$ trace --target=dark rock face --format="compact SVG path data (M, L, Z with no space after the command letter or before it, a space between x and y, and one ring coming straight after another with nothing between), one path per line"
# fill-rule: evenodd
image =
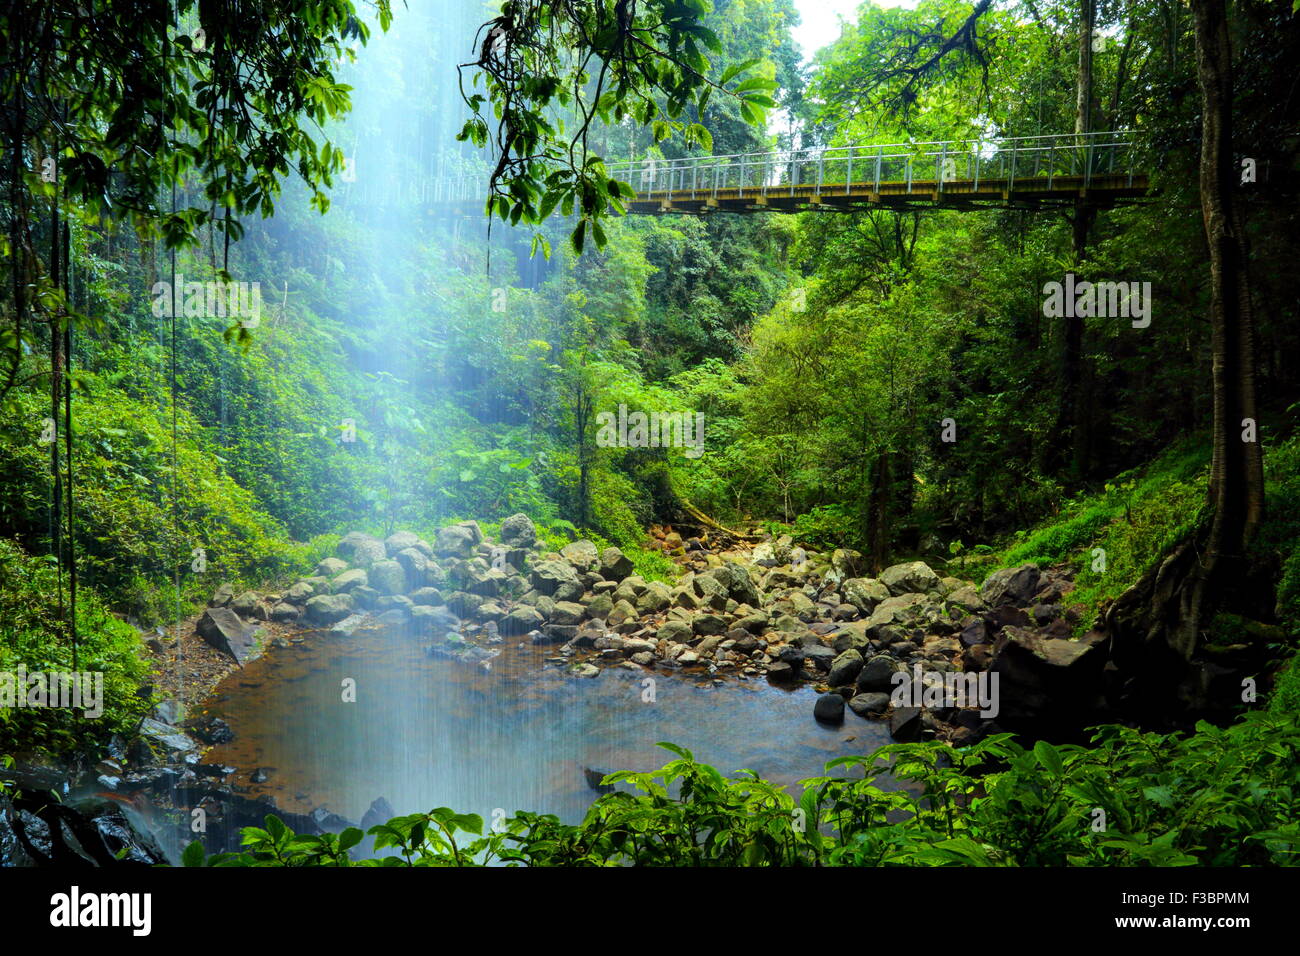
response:
M1050 637L1028 628L1005 627L994 646L994 659L989 670L1000 678L1001 712L998 719L1009 726L1028 721L1067 725L1081 722L1085 714L1098 711L1103 690L1103 670L1106 662L1107 638L1098 632L1077 641Z
M1015 568L1000 569L990 574L981 587L980 596L991 608L1004 604L1011 604L1019 607L1029 603L1041 585L1041 572L1037 565L1031 563Z
M817 720L828 723L838 724L843 722L844 718L845 702L843 697L838 694L829 693L819 696L814 707L814 715Z
M0 795L0 866L20 867L35 866L84 867L148 866L166 863L166 857L151 834L139 832L118 803L100 799L79 801L66 805L47 799L33 801L26 797L16 801Z
M257 629L246 624L234 611L224 607L208 608L198 623L197 631L208 644L228 654L242 666L246 659L255 652Z
M502 543L510 547L519 548L531 547L537 541L535 525L526 514L519 513L506 518L502 523L500 533Z

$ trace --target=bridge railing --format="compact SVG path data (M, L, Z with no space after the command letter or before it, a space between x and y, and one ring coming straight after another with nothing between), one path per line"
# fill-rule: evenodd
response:
M849 195L867 188L876 193L887 183L891 192L942 192L949 184L960 183L964 193L994 183L1011 191L1033 183L1050 189L1059 177L1079 177L1086 186L1097 176L1121 176L1131 186L1136 175L1134 137L1128 130L1090 133L797 149L766 152L610 163L609 174L630 184L641 199L707 199L721 194L755 196ZM385 195L376 198L434 205L485 199L486 185L483 175L466 172L398 185L390 182L377 186Z
M610 174L629 183L644 198L673 193L680 197L704 198L739 189L763 195L835 194L837 187L846 193L867 186L878 192L882 182L912 192L916 183L937 184L940 192L946 183L963 182L978 188L980 182L998 181L1012 188L1029 180L1051 182L1062 176L1081 177L1086 186L1096 175L1120 174L1131 180L1135 172L1131 133L1113 132L1066 134L1014 138L818 148L676 159L655 159L609 165Z

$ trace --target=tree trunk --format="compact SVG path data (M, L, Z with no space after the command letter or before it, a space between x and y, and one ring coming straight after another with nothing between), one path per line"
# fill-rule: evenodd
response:
M1213 388L1212 458L1209 491L1210 519L1174 549L1162 563L1121 596L1106 613L1106 623L1114 638L1113 656L1122 673L1129 671L1145 686L1144 678L1176 676L1163 671L1169 664L1180 665L1185 700L1195 705L1208 703L1185 691L1202 685L1187 680L1203 626L1209 622L1224 596L1234 592L1247 572L1245 554L1264 511L1263 457L1258 441L1245 441L1243 420L1257 421L1253 319L1242 222L1234 201L1234 173L1231 148L1232 72L1230 40L1225 0L1192 0L1197 52L1198 79L1202 94L1202 143L1199 180L1202 210L1210 257Z
M867 530L867 557L872 573L879 573L883 568L888 557L889 533L888 519L892 480L889 451L881 450L873 463L871 486L868 499Z

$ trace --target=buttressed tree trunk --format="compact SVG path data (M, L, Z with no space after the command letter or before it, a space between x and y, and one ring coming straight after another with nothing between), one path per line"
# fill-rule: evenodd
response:
M1263 457L1253 426L1257 419L1253 322L1242 219L1234 201L1234 168L1232 158L1232 66L1226 0L1191 0L1194 16L1198 78L1202 94L1202 145L1198 177L1211 269L1211 341L1213 380L1213 448L1209 491L1210 521L1178 546L1160 565L1131 588L1107 611L1106 622L1115 640L1114 657L1123 672L1127 660L1150 671L1158 659L1189 662L1197 651L1199 635L1223 597L1246 572L1246 552L1264 511Z

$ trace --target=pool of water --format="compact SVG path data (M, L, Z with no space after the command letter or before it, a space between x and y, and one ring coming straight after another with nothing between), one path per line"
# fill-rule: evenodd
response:
M555 650L508 642L489 668L426 656L420 643L401 634L369 629L347 638L314 631L301 643L276 649L224 680L206 707L225 719L236 733L234 741L211 749L206 762L238 767L232 782L256 795L273 796L282 809L303 812L322 805L356 823L375 799L383 796L399 815L444 806L489 817L497 809L554 812L567 822L578 822L596 794L588 785L583 770L655 769L674 757L655 743L670 740L726 773L748 768L787 786L821 773L827 759L867 751L888 742L887 726L848 713L841 727L822 726L813 717L814 689L782 690L759 680L730 679L716 687L706 676L605 668L597 678L577 678L546 662ZM267 780L254 785L251 774L264 767ZM355 687L355 701L345 700L348 681Z

